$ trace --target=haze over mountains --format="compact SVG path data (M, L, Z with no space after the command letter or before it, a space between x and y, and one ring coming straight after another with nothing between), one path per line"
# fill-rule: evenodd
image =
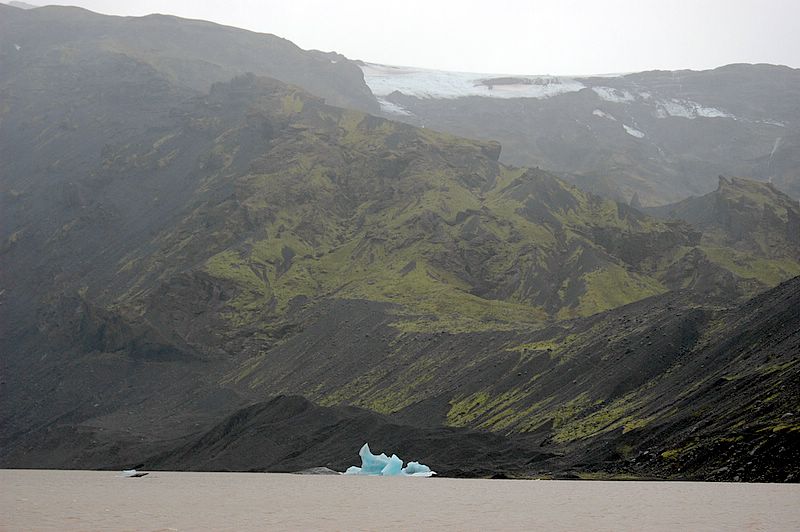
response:
M797 157L800 135L800 70L780 66L738 64L707 71L656 71L604 77L507 76L452 73L362 64L367 83L381 102L384 116L469 137L499 140L503 146L502 160L513 164L539 166L558 172L579 186L610 197L630 200L634 194L646 205L663 204L712 191L718 175L746 176L772 183L796 198L800 196Z
M0 192L2 199L3 402L0 406L0 462L3 466L112 467L145 460L151 467L284 470L319 465L337 466L369 431L406 450L450 474L566 474L574 471L726 479L797 480L798 282L800 271L800 205L785 192L798 193L792 134L797 125L797 71L780 67L743 65L696 73L648 73L617 78L561 80L534 78L452 81L449 92L402 93L378 90L369 67L336 54L304 51L281 38L172 17L117 18L71 8L17 9L0 4ZM320 453L292 454L297 447L312 448L327 442L329 463L306 463ZM518 90L525 98L496 98L488 92ZM456 461L441 452L469 441ZM453 94L469 83L480 94ZM653 209L638 204L683 200Z

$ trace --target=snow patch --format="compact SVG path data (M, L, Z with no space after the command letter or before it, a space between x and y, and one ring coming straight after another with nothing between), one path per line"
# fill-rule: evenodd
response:
M638 138L643 138L645 137L645 133L627 125L623 125L623 127L626 132L627 133L632 136Z
M391 114L406 116L413 116L413 114L403 107L385 99L384 98L376 97L382 111Z
M771 160L777 150L781 145L782 141L782 137L778 137L775 141L772 149L769 156Z
M630 92L609 87L604 87L592 87L592 90L603 100L616 103L626 103L635 101L635 97Z
M699 103L695 110L698 116L709 118L721 118L732 117L732 115L718 109L714 108L699 106Z
M676 117L680 117L690 119L694 119L698 117L711 118L735 118L734 116L724 111L711 107L706 107L696 102L688 100L669 99L671 100L658 100L656 114L657 118Z
M379 98L398 91L406 95L421 98L439 98L448 99L472 96L477 96L506 99L511 98L546 98L583 89L584 85L575 79L546 76L500 76L492 74L453 72L392 66L369 63L365 63L360 66L364 74L365 81L375 96Z
M601 118L605 118L614 121L618 121L613 116L599 109L595 109L592 113L593 115Z

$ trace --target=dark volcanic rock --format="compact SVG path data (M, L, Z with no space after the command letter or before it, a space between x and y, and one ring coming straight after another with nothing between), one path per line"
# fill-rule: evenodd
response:
M369 443L374 452L394 453L407 461L413 460L426 464L442 476L486 476L491 473L519 473L550 456L511 442L499 435L452 428L424 428L394 423L391 418L353 407L320 407L300 397L280 396L268 402L254 405L236 412L207 433L180 447L145 461L148 469L220 471L260 471L289 472L314 467L323 467L343 472L349 465L359 465L358 451L364 443Z

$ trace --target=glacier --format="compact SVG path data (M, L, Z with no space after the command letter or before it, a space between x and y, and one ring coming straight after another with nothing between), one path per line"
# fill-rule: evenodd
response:
M351 466L345 472L346 475L396 476L429 477L437 474L427 466L411 460L404 469L402 460L394 454L389 457L384 453L377 455L372 454L367 442L359 449L359 454L362 463L361 467Z
M409 67L394 66L371 63L364 63L360 65L365 82L376 97L383 100L381 104L386 112L394 112L402 115L394 108L385 106L385 97L396 91L406 95L422 99L433 98L452 99L473 96L480 96L492 98L529 98L542 99L566 93L579 91L586 87L574 78L549 76L509 76L501 74L486 74L443 71ZM489 80L499 77L508 77L510 82L492 85Z

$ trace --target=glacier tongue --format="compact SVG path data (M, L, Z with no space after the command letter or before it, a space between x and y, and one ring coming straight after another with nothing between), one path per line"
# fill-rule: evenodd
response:
M409 114L406 110L395 104L393 108L385 105L390 102L384 98L397 90L405 95L422 99L433 98L450 99L473 96L479 96L493 98L529 98L542 99L566 93L579 91L586 87L574 78L550 76L510 75L486 74L443 71L418 68L393 66L365 62L361 67L365 81L372 92L381 102L384 111L397 114Z
M379 455L374 455L370 450L368 443L365 443L359 451L362 463L361 467L353 466L349 467L344 473L348 475L400 476L430 477L436 474L428 466L415 462L409 462L405 468L402 467L403 461L395 455L388 457L383 452Z

